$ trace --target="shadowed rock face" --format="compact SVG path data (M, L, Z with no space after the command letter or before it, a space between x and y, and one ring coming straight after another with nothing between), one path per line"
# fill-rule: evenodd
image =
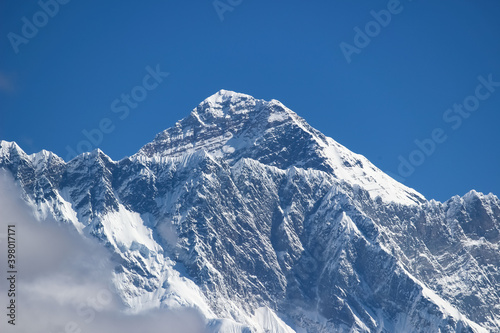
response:
M268 102L228 91L220 91L203 102L186 118L160 134L133 156L114 162L99 150L81 155L67 163L48 151L28 156L14 143L0 141L0 166L12 174L23 190L25 197L41 220L50 215L62 222L73 224L84 235L97 238L115 254L117 285L121 286L123 302L131 307L166 306L198 306L208 318L229 318L241 324L233 326L249 332L256 329L251 318L257 308L269 307L293 328L317 332L438 332L469 332L500 329L500 251L500 202L497 197L472 191L462 197L457 196L444 203L426 200L423 196L388 177L363 157L352 152L312 128L302 119L277 101ZM182 300L183 296L172 291L172 274L180 274L192 283L210 309L211 314L197 301L173 301L175 295ZM130 224L132 229L143 230L142 238L131 240L124 226ZM228 324L211 319L210 327L221 327Z

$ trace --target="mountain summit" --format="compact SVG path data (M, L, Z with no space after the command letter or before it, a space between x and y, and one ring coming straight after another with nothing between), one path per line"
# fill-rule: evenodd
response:
M314 129L295 113L276 100L265 101L243 94L222 90L202 101L189 115L158 135L132 156L115 162L99 150L83 154L67 162L47 151L27 156L15 143L0 141L0 167L9 171L22 189L23 197L40 221L50 217L73 226L82 236L95 238L111 251L116 265L113 282L125 307L136 312L157 308L195 308L205 317L207 332L483 332L500 330L500 250L500 200L492 194L486 195L472 191L462 197L456 196L445 202L428 201L420 194L389 177L367 160Z
M257 99L245 94L222 90L203 101L188 117L176 123L174 127L168 129L157 135L154 141L144 146L135 156L144 156L151 159L165 157L171 157L203 150L217 158L221 158L233 164L242 159L249 158L264 164L284 169L292 167L320 170L333 175L338 179L364 188L375 198L379 196L386 201L408 204L417 204L425 201L424 197L415 191L397 182L376 167L364 157L353 153L333 140L313 128L295 113L276 100L266 101Z

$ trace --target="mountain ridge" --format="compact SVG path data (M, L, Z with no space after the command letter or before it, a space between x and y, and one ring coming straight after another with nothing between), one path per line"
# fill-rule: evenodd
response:
M472 190L462 197L454 196L444 203L430 200L390 178L364 158L323 135L278 101L257 100L251 96L222 90L206 99L185 118L161 133L132 156L114 162L100 150L82 154L67 162L48 152L27 155L14 143L0 142L0 167L8 170L15 178L38 219L53 217L59 222L71 224L83 235L97 239L118 257L114 280L124 305L135 311L159 307L196 307L207 319L207 327L214 332L260 332L271 326L271 332L348 332L409 332L444 331L482 332L500 327L499 271L500 200L492 194L484 195ZM177 270L181 265L185 274Z

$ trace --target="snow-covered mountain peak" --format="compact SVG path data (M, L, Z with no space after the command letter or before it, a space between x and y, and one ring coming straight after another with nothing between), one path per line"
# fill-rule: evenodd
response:
M203 125L210 126L216 126L222 120L227 120L231 119L236 120L241 120L247 118L246 114L254 113L260 109L255 106L265 104L267 102L257 99L249 95L225 90L220 90L200 103L198 107L193 110L190 116L195 118L200 121ZM248 115L250 118L252 115Z
M490 193L490 195L482 193L483 192L477 192L477 191L473 189L466 193L463 197L464 200L470 201L476 199L484 199L488 198L488 197L493 194Z
M16 142L11 142L3 140L0 140L0 157L7 156L11 154L12 153L21 154L25 154L23 150L20 148Z
M417 192L404 186L385 174L364 157L354 153L309 125L305 120L276 100L266 101L244 94L221 90L203 101L193 110L189 116L177 122L175 126L158 134L154 140L143 147L136 155L157 161L172 158L177 158L185 154L191 154L196 151L204 150L216 158L224 158L232 165L242 158L248 158L256 160L263 164L285 170L293 166L301 168L319 170L335 176L338 180L361 187L369 192L374 198L380 196L384 201L405 204L414 204L424 202L425 198Z
M35 153L34 153L28 156L29 159L36 169L43 168L49 165L54 164L65 164L64 160L54 153L44 149L39 152Z
M83 161L104 161L107 163L116 163L100 149L98 148L97 148L89 152L85 152L77 156L69 162L67 163L80 163Z
M255 98L249 95L232 91L222 89L205 99L201 104L208 103L214 105L228 103L238 103L240 100L255 99Z
M168 129L158 134L153 141L142 148L139 153L151 157L175 157L186 152L203 149L216 155L231 153L237 148L241 149L249 146L253 146L256 138L261 136L271 127L278 126L277 120L290 120L281 103L274 101L270 102L258 99L248 95L225 90L221 90L200 103L187 117L177 122L174 127ZM229 140L233 148L223 148ZM238 148L234 146L237 138L242 140L237 143Z
M18 146L17 143L4 140L0 140L0 150L2 150L8 148L12 146Z

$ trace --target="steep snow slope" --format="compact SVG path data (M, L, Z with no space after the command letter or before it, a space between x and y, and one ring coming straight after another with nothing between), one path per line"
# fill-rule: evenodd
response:
M113 161L99 150L83 154L66 163L50 152L27 155L14 143L0 141L0 167L10 171L23 190L24 197L41 221L48 216L72 225L83 235L96 238L114 254L116 265L114 280L124 304L132 313L162 307L195 307L206 317L208 331L215 332L471 332L500 331L499 265L500 201L496 196L471 192L443 203L425 200L423 196L390 178L362 156L354 153L309 126L304 120L275 100L268 102L246 95L222 90L204 101L188 116L160 134L136 154L120 161Z

